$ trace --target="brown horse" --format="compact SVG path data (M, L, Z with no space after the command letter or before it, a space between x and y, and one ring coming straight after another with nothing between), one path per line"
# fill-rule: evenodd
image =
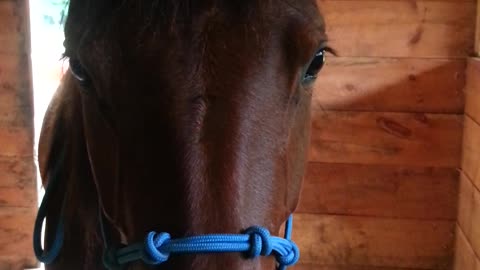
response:
M150 230L169 232L174 238L215 233L239 233L253 225L263 226L276 233L282 224L295 209L298 201L309 142L310 108L313 84L322 65L327 48L324 23L314 0L117 0L71 0L65 30L65 56L70 59L70 69L49 108L43 125L39 154L42 179L48 179L57 169L59 181L48 204L46 239L47 250L52 245L58 221L63 218L65 230L63 244L59 257L46 268L52 270L103 269L102 256L105 249L99 224L103 215L110 244L118 245L141 242ZM154 269L240 270L245 269L274 269L274 260L270 258L253 259L234 253L230 254L175 256ZM128 265L127 269L152 269L140 261Z

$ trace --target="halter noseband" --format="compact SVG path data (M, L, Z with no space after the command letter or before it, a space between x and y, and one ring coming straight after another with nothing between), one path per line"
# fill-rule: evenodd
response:
M149 265L158 265L168 261L171 255L194 254L230 253L237 252L244 253L250 258L255 258L261 256L269 256L274 255L278 264L278 269L283 270L297 263L299 259L299 250L295 243L291 240L292 224L292 217L290 216L286 223L285 230L285 238L271 236L269 231L262 227L255 226L248 229L242 234L213 234L174 239L167 233L162 233L150 232L143 243L139 243L120 248L107 248L104 257L104 265L110 270L120 269L128 263L140 260ZM105 240L104 232L103 236Z
M274 255L278 264L278 270L284 270L288 267L297 263L300 255L298 247L291 239L293 217L289 217L285 225L285 238L272 236L266 228L255 226L248 229L242 234L219 234L203 235L177 239L172 239L168 233L162 233L150 232L143 243L139 243L116 249L109 247L104 226L104 217L100 210L100 225L106 251L103 260L106 268L112 270L121 269L128 263L140 260L149 265L158 265L167 261L171 255L195 254L230 253L237 252L244 253L250 258L255 258L259 256L269 256ZM44 221L47 215L47 205L53 191L58 184L60 176L60 168L63 163L63 153L61 153L59 165L54 168L47 186L44 197L39 208L35 222L33 240L34 253L40 262L47 264L53 263L58 256L63 245L64 235L64 225L62 217L58 222L54 241L49 251L43 250L41 240L41 235ZM62 203L62 215L64 208L64 203Z

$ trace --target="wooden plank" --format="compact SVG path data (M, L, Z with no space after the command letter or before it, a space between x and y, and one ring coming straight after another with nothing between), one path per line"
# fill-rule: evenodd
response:
M395 112L451 113L464 113L464 98L463 89L465 85L465 70L466 60L416 59L386 58L340 58L330 57L316 84L313 99L313 110L370 111Z
M475 2L431 1L338 1L318 0L319 5L324 14L327 25L327 33L332 45L341 56L406 57L465 57L472 54L474 49L475 22L476 14L475 10L476 6Z
M462 139L462 116L458 115L399 113L355 112L344 112L318 111L313 114L312 136L309 161L331 163L380 164L399 165L407 165L429 167L458 167L460 163Z
M475 51L477 56L480 56L480 1L477 1L477 15L476 30L475 47ZM480 269L480 266L479 267Z
M352 266L359 265L381 267L388 267L430 269L449 269L452 265L455 223L451 221L428 221L340 216L326 216L303 214L298 214L295 218L294 233L293 237L302 252L301 257L301 264L318 264Z
M463 146L462 163L462 168L465 173L472 181L477 188L480 188L480 125L476 123L473 119L467 116L465 118Z
M32 243L32 228L35 216L35 212L34 209L20 208L4 208L0 208L0 262L2 262L6 265L11 265L12 269L19 269L12 266L22 264L23 268L33 268L36 264L36 260L33 254Z
M6 1L0 1L0 53L10 53L17 54L30 52L28 22L28 1L18 1L8 0Z
M468 115L478 123L480 123L480 59L476 58L470 58L468 61L467 76L467 80L465 90L466 94L466 107L465 111L467 115Z
M453 270L476 270L475 267L476 261L476 257L466 237L463 232L459 226L457 226L456 229L455 257L454 266Z
M15 257L8 259L0 260L0 270L39 270L38 265L33 266L31 263L31 260L27 259L23 259ZM24 267L28 266L28 268ZM40 268L40 269L44 269L42 268Z
M0 54L0 109L0 126L33 126L33 99L29 60L28 55Z
M478 255L480 254L480 192L475 188L473 192L473 198L471 220L471 234L467 236L472 246L474 253Z
M457 227L457 236L455 269L476 269L476 267L480 267L480 229L478 225L480 222L480 191L473 185L468 177L464 174L462 174L459 202L459 215Z
M29 157L33 156L33 128L2 127L0 127L0 157Z
M423 219L441 219L456 220L457 215L458 171L454 169L385 166L378 166L343 164L309 163L300 202L297 212L304 213L347 215Z
M474 190L474 186L468 178L463 172L460 179L459 197L458 208L458 225L466 235L471 235L472 225L471 219L472 215L473 198Z
M36 208L37 204L36 183L36 172L33 157L25 158L0 158L0 207L27 207Z

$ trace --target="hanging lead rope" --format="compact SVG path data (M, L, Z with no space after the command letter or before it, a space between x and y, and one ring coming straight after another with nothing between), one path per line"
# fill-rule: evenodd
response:
M39 208L35 222L34 228L33 239L33 244L34 252L38 260L43 263L48 264L52 263L58 256L61 250L63 244L64 236L64 227L63 220L61 217L58 222L54 240L49 251L43 250L41 240L43 226L43 222L45 221L47 214L47 205L54 190L58 186L60 177L60 170L63 166L64 152L62 151L59 158L60 162L54 169L49 179L43 199ZM63 213L63 208L64 204L62 201L62 208L61 213Z

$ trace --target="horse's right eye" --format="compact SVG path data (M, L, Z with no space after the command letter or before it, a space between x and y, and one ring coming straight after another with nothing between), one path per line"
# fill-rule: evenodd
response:
M321 48L323 49L318 50L306 69L303 75L302 82L304 84L308 84L315 80L316 79L318 74L323 67L326 61L326 54L327 50L325 48Z
M69 63L70 67L70 71L74 78L76 78L79 82L82 87L86 87L88 86L90 81L88 76L85 70L81 64L79 60L70 58Z

